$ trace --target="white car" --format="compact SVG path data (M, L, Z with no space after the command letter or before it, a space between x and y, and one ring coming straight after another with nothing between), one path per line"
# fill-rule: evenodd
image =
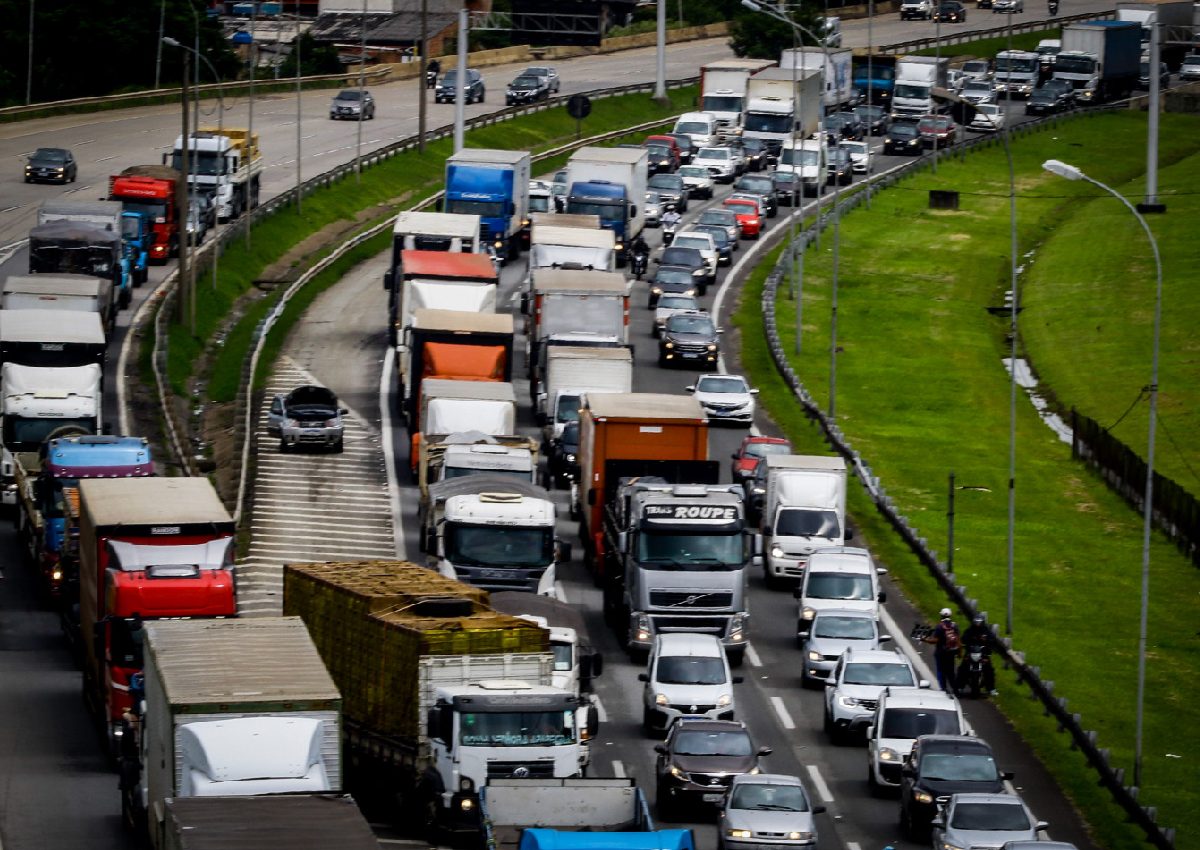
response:
M740 230L735 212L727 208L712 208L702 211L696 223L702 225L714 225L724 227L734 249L737 250L737 243L740 236Z
M1001 130L1005 124L1005 114L998 104L988 103L979 103L975 105L976 113L969 124L968 129L980 132L995 132Z
M992 8L993 13L1024 13L1024 4L1023 0L994 0Z
M661 293L655 308L654 323L652 335L658 337L669 318L676 313L684 312L701 311L702 307L694 295L667 293Z
M852 166L852 170L856 173L868 173L872 170L871 159L871 153L869 143L865 141L844 141L839 143L839 147L846 152L849 157Z
M807 639L816 613L821 609L834 608L862 611L878 618L880 604L886 601L886 593L880 589L879 576L887 573L886 568L876 567L867 549L848 546L821 547L811 554L799 586L793 593L798 602L797 632L798 640Z
M684 183L689 188L689 197L712 199L714 189L714 181L709 169L701 165L683 165L677 169L676 173L682 178Z
M1180 80L1195 80L1200 79L1200 54L1188 54L1183 59L1179 71Z
M734 776L718 819L717 850L808 850L818 845L817 825L814 816L825 812L825 806L813 805L798 776L759 773Z
M904 656L894 652L878 650L872 651L846 650L838 661L825 684L824 728L830 739L836 742L867 727L874 716L878 702L885 689L899 687L909 688L922 686L911 663Z
M818 610L810 625L807 639L801 643L803 658L800 683L804 686L823 684L839 658L847 649L864 650L877 650L883 644L892 640L892 636L881 633L879 621L873 613L849 609L828 608Z
M944 691L926 688L893 688L881 695L875 714L867 731L868 785L874 790L885 787L900 787L902 763L908 758L915 740L924 734L964 735L973 733L963 714L959 700Z
M671 243L670 247L681 248L693 248L699 251L706 263L710 283L715 282L719 260L719 254L716 243L710 234L698 231L688 231L678 232Z
M963 99L976 104L984 102L993 102L995 95L995 90L991 82L985 79L970 79L965 82L961 94Z
M741 422L748 425L752 422L755 414L757 389L752 389L743 377L737 375L719 374L701 376L696 384L687 387L687 391L695 396L704 412L710 419Z
M731 149L727 147L703 147L698 150L693 159L693 165L705 167L716 182L732 183L737 175L737 161Z
M656 636L649 655L647 671L637 676L644 684L642 729L648 734L660 734L666 731L675 719L684 716L733 721L735 713L733 685L742 681L741 677L732 676L725 650L717 636L706 634L669 633Z
M1009 842L1036 842L1039 833L1048 827L1048 823L1037 820L1020 797L1007 794L959 793L951 796L934 817L932 823L932 846L938 848L960 847L967 848L978 848L1007 846Z

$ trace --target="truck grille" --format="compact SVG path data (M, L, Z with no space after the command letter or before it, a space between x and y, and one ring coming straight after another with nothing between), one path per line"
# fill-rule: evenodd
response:
M656 607L677 607L715 609L722 609L729 608L733 601L733 594L728 592L711 593L703 591L681 591L651 590L650 595L650 605Z
M487 778L554 778L554 760L546 760L544 761L488 761L487 766Z
M727 630L728 619L723 617L666 617L652 616L651 618L656 632L662 633L671 632L687 632L712 634L718 636L724 636Z

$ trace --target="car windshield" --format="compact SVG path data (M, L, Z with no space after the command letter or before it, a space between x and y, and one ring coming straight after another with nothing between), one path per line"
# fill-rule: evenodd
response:
M886 113L882 107L876 106L857 106L854 111L859 118L863 120L869 120L874 121L884 117Z
M352 101L356 102L362 99L362 93L358 91L343 91L338 94L336 98L337 100L348 101Z
M676 755L691 755L750 756L754 753L749 735L742 731L703 731L682 731L676 737L674 751Z
M940 131L947 128L948 124L947 119L937 118L929 118L920 120L919 129L922 131Z
M526 746L567 745L575 743L575 726L574 711L568 710L537 712L485 712L460 714L461 744L466 746L522 747Z
M711 126L704 122L687 121L689 122L681 122L676 125L676 132L685 134L706 135L710 134L711 130Z
M678 247L688 247L703 251L708 251L712 250L712 246L709 240L698 236L676 236L672 243Z
M718 250L721 251L728 247L730 243L730 237L728 232L721 226L703 224L695 226L694 230L708 234L713 240Z
M772 182L770 177L766 176L756 176L754 177L743 177L738 182L737 189L762 193L764 193L772 191Z
M729 807L735 809L798 812L809 812L809 804L802 788L797 785L776 785L761 783L741 783L736 786L730 800Z
M846 664L842 679L842 683L851 685L888 686L915 686L911 670L906 664L881 662L852 662Z
M659 145L646 145L648 156L656 158L670 158L671 154L670 149L665 146Z
M699 221L702 224L712 224L720 226L728 226L736 224L736 218L732 212L727 212L714 210L710 210L701 214Z
M677 315L670 318L667 323L667 330L676 333L692 333L710 335L714 333L711 320L706 317L697 316Z
M658 174L648 180L648 186L660 189L667 189L675 191L680 191L683 186L682 178L677 174Z
M38 149L33 155L32 159L54 163L66 162L66 151L59 149Z
M983 753L927 753L921 761L921 774L924 779L939 781L969 781L994 782L1000 777L991 756Z
M909 739L914 740L922 735L931 734L942 734L955 735L962 734L957 714L952 711L917 708L888 707L885 711L880 736L886 738Z
M963 89L964 92L969 92L990 93L992 90L992 86L985 81L975 80L966 82Z
M684 248L674 246L665 250L662 255L661 260L662 264L667 265L695 266L698 267L704 264L703 256L694 248Z
M989 67L987 61L976 60L965 62L962 67L963 73L987 73Z
M1052 101L1055 97L1054 93L1046 90L1038 89L1033 92L1030 96L1030 101Z
M657 306L660 309L695 309L697 302L693 297L676 295L665 295L659 299Z
M754 442L747 445L743 453L747 457L761 458L770 455L783 455L790 454L791 448L789 444L785 443Z
M697 152L695 159L702 160L727 161L731 156L731 151L727 149L709 148L704 148Z
M993 119L1000 114L1000 109L998 106L986 104L981 104L976 107L977 116L984 116L989 119Z
M557 401L556 410L555 421L560 422L571 422L578 421L579 417L580 397L574 394L568 395L565 394L558 397Z
M839 145L840 149L844 151L849 155L865 155L869 153L869 148L867 143L863 142L855 142L844 142Z
M1031 826L1028 815L1022 805L1014 803L970 803L964 802L955 805L950 825L957 829L979 831L1015 831L1028 830Z
M726 683L724 664L721 659L713 657L668 656L659 658L655 680L662 684L681 684L718 685Z
M810 572L807 576L807 583L804 593L806 597L817 599L869 600L873 598L870 576L839 573L830 573Z
M837 513L831 510L815 510L799 508L784 508L778 515L775 526L775 534L779 536L816 536L832 538L841 536L840 524Z
M544 67L531 66L524 71L522 75L545 76L549 76L552 72L552 68Z
M539 86L540 82L539 78L531 76L523 76L515 79L511 85L514 88L535 88Z
M704 393L732 393L745 394L748 390L744 380L736 377L707 377L701 377L697 384L697 391Z
M693 284L693 277L690 270L678 268L660 268L657 272L654 279L656 283L672 285L685 285L689 287Z
M841 615L830 615L826 616L818 616L813 626L812 633L814 637L823 638L853 640L869 640L875 638L875 628L873 620L867 617L852 617Z
M892 135L898 138L910 137L914 137L918 135L918 131L915 125L903 123L892 126L891 131Z
M706 168L699 166L686 165L678 169L677 174L684 177L703 178L707 180L710 176Z

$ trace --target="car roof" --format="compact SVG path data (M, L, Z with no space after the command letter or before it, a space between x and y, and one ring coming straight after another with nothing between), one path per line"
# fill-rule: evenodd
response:
M1024 806L1023 800L1018 796L1005 793L963 792L951 795L951 803L965 803Z
M855 650L851 648L846 650L843 656L847 662L864 663L899 664L912 669L912 665L906 657L897 652L882 649L874 650L859 649Z
M873 564L870 554L867 550L854 547L828 547L815 550L810 556L808 571L860 573L873 574Z
M754 443L782 444L786 445L790 442L785 438L776 437L764 435L751 435L744 438L742 444L744 446Z
M803 783L800 777L792 775L759 773L760 774L738 774L733 777L732 784L764 784L797 786L803 788Z
M992 749L988 743L981 738L971 736L930 734L919 736L913 746L925 752L982 752L992 755Z
M859 609L831 608L822 608L815 611L814 617L819 618L834 616L863 619L867 619L876 620L875 614L871 611Z
M706 718L684 717L677 718L673 724L675 728L699 731L722 731L729 732L742 731L748 733L749 731L743 722L734 720L714 720Z
M952 695L939 689L915 687L891 687L886 689L880 699L882 704L885 708L919 708L957 710L959 706L958 700Z
M666 655L675 656L718 657L724 657L724 650L719 638L714 635L705 634L667 633L656 636L655 643L659 657Z
M698 376L697 383L707 380L718 379L736 379L742 381L748 385L748 381L742 375L727 373L709 373Z

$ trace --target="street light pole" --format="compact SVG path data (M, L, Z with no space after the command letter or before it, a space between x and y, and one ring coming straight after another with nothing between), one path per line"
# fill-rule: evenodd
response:
M30 0L29 11L28 34L27 75L27 79L25 103L27 106L31 104L32 80L34 40L34 25L36 0Z
M166 0L161 0L160 5L159 36L156 48L155 79L154 88L158 89L160 85L161 67L162 50L165 22L165 14Z
M359 108L356 137L356 151L355 164L356 182L361 183L361 161L362 129L365 116L365 65L366 59L365 46L366 36L367 0L363 0L360 34L360 63L359 86Z
M457 57L457 81L455 99L454 134L454 153L459 152L464 146L465 95L467 82L468 27L469 23L468 12L465 6L459 10L458 20Z
M1143 230L1151 247L1155 263L1156 282L1152 340L1151 374L1149 388L1149 414L1146 480L1144 489L1140 620L1139 625L1134 772L1133 785L1142 787L1143 718L1145 694L1146 653L1148 622L1150 547L1153 518L1153 494L1160 344L1163 276L1161 258L1156 240L1146 220L1133 204L1111 187L1087 175L1078 168L1056 160L1048 160L1042 165L1045 170L1070 180L1083 180L1109 193L1123 204L1136 219ZM1157 68L1151 67L1151 74L1157 73Z
M656 9L656 82L653 96L655 100L664 100L666 96L665 81L665 60L666 0L657 0Z
M295 55L296 59L295 70L296 114L296 205L297 213L302 213L302 112L301 85L302 73L301 69L302 57L300 18L300 4L297 0L296 9L296 22ZM247 225L247 234L249 234L249 225Z
M419 90L418 101L418 152L423 154L425 149L425 140L427 113L426 78L429 66L427 16L428 0L421 0L420 15L420 51L419 55L420 65L417 76Z

